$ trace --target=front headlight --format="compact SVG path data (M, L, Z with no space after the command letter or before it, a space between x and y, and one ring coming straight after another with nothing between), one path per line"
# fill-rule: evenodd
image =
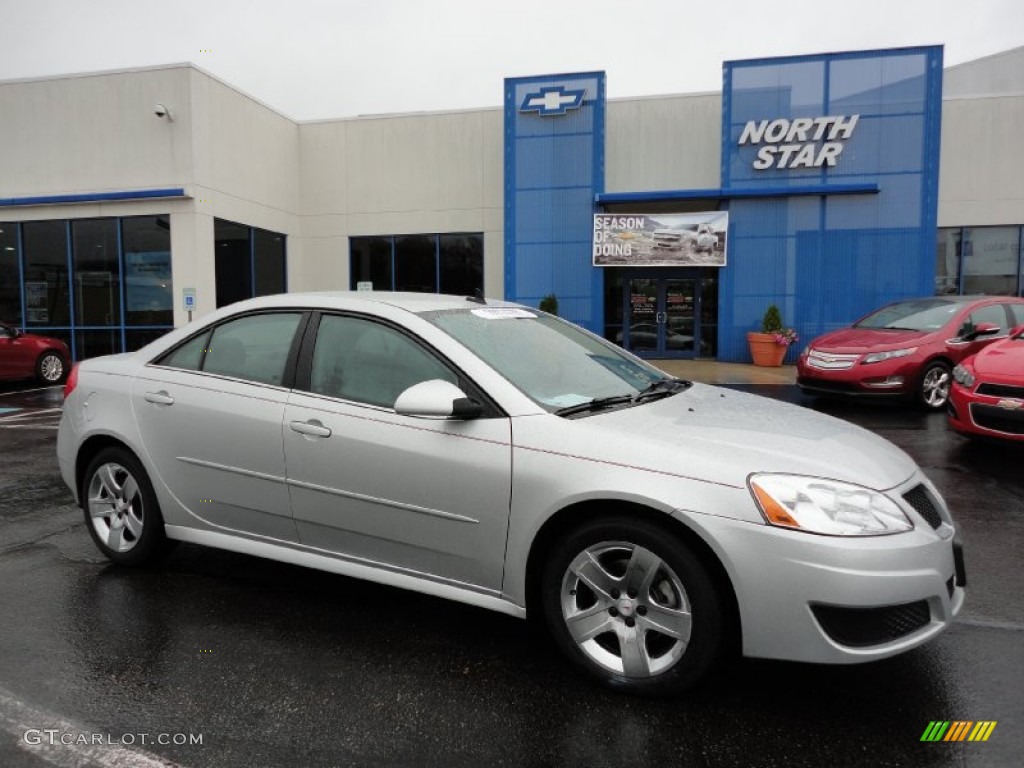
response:
M863 364L875 363L887 360L908 356L917 351L917 347L890 351L873 353L866 355L862 361Z
M751 475L748 480L749 487L768 524L813 533L840 536L868 536L892 534L911 530L914 526L897 504L883 494L861 486L834 480L794 475L764 473Z
M975 378L971 371L961 364L957 364L952 373L954 380L963 386L969 388L973 387L975 382Z

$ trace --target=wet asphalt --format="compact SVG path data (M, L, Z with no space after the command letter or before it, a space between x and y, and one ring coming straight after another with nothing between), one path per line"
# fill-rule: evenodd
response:
M1024 746L1024 446L971 443L947 431L943 416L894 407L810 400L788 385L742 388L830 413L882 434L913 455L943 492L963 532L968 574L968 603L954 626L931 644L896 658L850 668L735 659L699 689L674 701L629 698L596 687L570 670L542 635L517 619L396 589L196 546L182 544L159 569L129 570L110 565L94 548L70 494L61 482L54 453L60 390L20 393L14 385L0 385L0 766L641 766L1019 766ZM921 743L921 735L931 720L998 721L988 743ZM127 746L26 744L25 732L48 729L78 741L98 737ZM178 734L201 735L202 744L158 744Z

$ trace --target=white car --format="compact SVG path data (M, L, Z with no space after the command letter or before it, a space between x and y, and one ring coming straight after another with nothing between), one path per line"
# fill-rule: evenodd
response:
M118 564L137 565L155 560L176 540L252 554L415 590L546 623L557 645L580 667L607 684L636 692L677 691L699 680L734 642L749 656L826 663L856 663L898 654L931 639L947 626L964 601L964 576L949 511L933 485L909 457L885 440L845 422L784 403L674 379L571 323L516 304L435 295L362 292L278 295L233 304L131 353L84 361L70 376L57 445L61 473L84 509L88 529L100 550Z

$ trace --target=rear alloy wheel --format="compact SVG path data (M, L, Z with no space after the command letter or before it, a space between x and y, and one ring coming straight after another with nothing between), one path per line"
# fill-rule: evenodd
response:
M168 544L164 531L164 523L149 479L138 460L125 449L112 447L103 450L91 461L83 479L82 498L86 522L95 544L109 559L120 564L134 566L147 564L155 560L167 550Z
M607 518L589 523L574 532L557 547L546 568L543 585L544 615L557 644L571 660L607 685L633 693L664 694L685 690L703 677L716 661L724 630L720 602L715 584L698 558L679 538L660 526L642 520L623 518Z
M57 352L49 351L41 355L37 362L36 371L37 378L42 382L46 384L58 384L63 380L65 373L65 366L62 358Z
M929 410L940 410L945 408L949 398L951 383L951 373L949 367L941 361L934 361L927 366L922 377L919 398L922 405Z

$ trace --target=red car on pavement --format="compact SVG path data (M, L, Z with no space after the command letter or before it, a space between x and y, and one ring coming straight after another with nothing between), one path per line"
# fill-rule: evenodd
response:
M43 384L58 384L65 378L70 362L70 352L66 344L60 339L24 333L17 327L0 322L0 380L37 378Z
M1012 331L1010 337L987 347L976 355L965 359L953 369L953 383L948 409L949 425L958 432L968 436L980 435L1024 442L1024 324Z
M993 342L1008 335L1009 329L1024 323L1024 298L991 296L936 296L902 301L890 304L860 319L850 327L825 334L814 339L802 352L797 363L797 383L805 393L815 395L896 396L914 399L927 409L944 410L948 401L954 365Z

